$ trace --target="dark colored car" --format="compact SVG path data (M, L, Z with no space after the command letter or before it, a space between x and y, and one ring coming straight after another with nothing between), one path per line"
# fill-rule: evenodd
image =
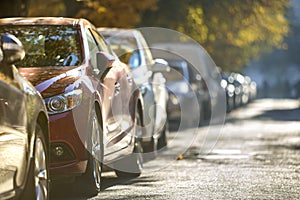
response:
M222 79L220 83L222 88L225 90L226 96L226 102L227 112L231 112L235 107L235 87L233 83L231 82L230 82L228 73L222 72L221 73Z
M234 107L237 108L247 103L248 102L249 94L248 86L245 84L244 83L244 76L243 76L240 74L235 72L231 72L229 75L227 80L228 80L230 84L233 84L235 88L234 101Z
M151 49L155 58L162 58L168 60L182 60L186 61L192 70L193 70L191 80L194 84L195 88L199 93L195 95L199 98L199 105L203 108L199 117L202 117L204 120L211 121L212 114L212 110L220 110L218 107L221 101L225 100L225 95L223 90L220 85L220 77L217 70L216 66L214 62L205 49L198 44L191 43L177 42L163 42L159 43L154 43L151 45Z
M16 37L4 33L0 35L0 199L49 199L49 173L48 169L49 149L49 131L47 111L41 96L34 87L19 74L14 64L23 58L25 54L24 49L20 41Z
M33 84L43 97L48 110L50 122L50 132L51 152L50 172L54 180L70 177L72 181L75 177L82 185L82 189L87 193L96 194L100 189L102 168L103 164L113 167L118 176L139 176L142 169L141 145L138 138L141 133L140 128L142 123L143 107L142 98L131 76L129 68L116 57L101 35L97 32L94 26L88 21L84 19L80 19L53 17L45 17L43 18L9 18L0 20L0 31L13 33L23 42L27 55L23 61L17 64L21 73Z
M163 63L157 63L153 58L150 49L141 32L137 30L131 29L105 28L98 28L97 30L104 36L113 49L123 62L129 65L133 75L133 77L137 84L143 96L144 102L144 108L145 110L143 118L145 123L142 139L144 152L156 154L156 149L164 147L167 143L167 131L168 133L167 115L166 106L167 108L168 95L165 83L166 80L160 72L152 69L157 65L161 65Z
M197 83L193 82L193 70L185 60L166 60L170 68L168 72L164 73L167 81L166 84L168 89L169 95L169 99L167 108L169 120L174 124L175 123L181 122L183 127L187 126L189 127L194 125L198 126L204 116L201 112L203 108L202 105L203 103L201 102L202 98L198 98L197 94L199 92L197 87Z

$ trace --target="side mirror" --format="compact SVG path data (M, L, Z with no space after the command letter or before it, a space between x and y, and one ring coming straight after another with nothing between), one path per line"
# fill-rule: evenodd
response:
M3 53L2 58L2 62L9 65L13 64L21 60L25 57L25 51L21 41L14 36L10 34L1 34L0 37L1 43L0 47Z
M163 73L170 72L170 70L171 70L167 61L163 59L155 59L155 63L152 66L152 71L155 72L161 72Z
M107 68L111 67L114 61L115 61L115 57L114 56L104 52L99 52L96 54L97 62L97 66L99 69L103 68Z
M97 73L100 77L100 78L102 82L111 68L112 65L115 60L115 57L113 55L103 52L98 52L96 55L97 63L97 67L100 69L97 69ZM103 70L100 70L101 69Z

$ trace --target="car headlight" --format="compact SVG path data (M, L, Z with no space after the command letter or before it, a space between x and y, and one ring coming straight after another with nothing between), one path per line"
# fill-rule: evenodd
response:
M227 87L228 83L226 80L222 79L220 83L221 87L224 89Z
M78 89L70 92L55 96L45 99L45 104L47 108L48 112L48 114L56 114L60 113L65 112L72 109L81 103L82 97L82 90Z

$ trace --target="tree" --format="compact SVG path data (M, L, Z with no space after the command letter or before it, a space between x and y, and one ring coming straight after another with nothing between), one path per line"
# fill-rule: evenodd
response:
M22 16L26 16L28 12L29 0L4 0L0 1L0 17L7 17Z
M157 10L145 12L141 25L146 26L159 26L177 30L188 35L198 42L210 53L216 64L227 70L235 70L239 71L251 60L259 57L261 53L270 51L274 48L280 48L283 42L284 38L288 33L289 25L287 17L289 2L288 0L279 0L275 1L261 0L246 0L242 1L236 0L224 0L220 1L214 0L188 0L184 1L178 0L173 0L171 5L168 0L159 0Z
M29 16L52 16L79 17L85 18L87 19L97 26L118 27L132 28L133 27L140 22L142 13L146 10L155 8L156 2L159 0L145 0L141 1L137 0L86 0L79 1L73 0L50 0L46 1L40 0L30 0L31 2L29 12Z

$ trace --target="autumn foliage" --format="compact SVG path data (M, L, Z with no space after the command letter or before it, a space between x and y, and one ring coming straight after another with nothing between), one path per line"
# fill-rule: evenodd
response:
M210 54L217 64L226 70L240 70L252 60L259 57L262 53L271 51L275 48L287 48L284 39L289 32L289 12L290 1L288 0L224 0L122 0L50 0L46 1L40 0L23 0L24 4L29 1L25 7L28 8L27 16L56 16L79 17L86 18L97 26L106 27L120 27L125 28L144 27L151 26L168 28L176 30L189 36L201 44Z

